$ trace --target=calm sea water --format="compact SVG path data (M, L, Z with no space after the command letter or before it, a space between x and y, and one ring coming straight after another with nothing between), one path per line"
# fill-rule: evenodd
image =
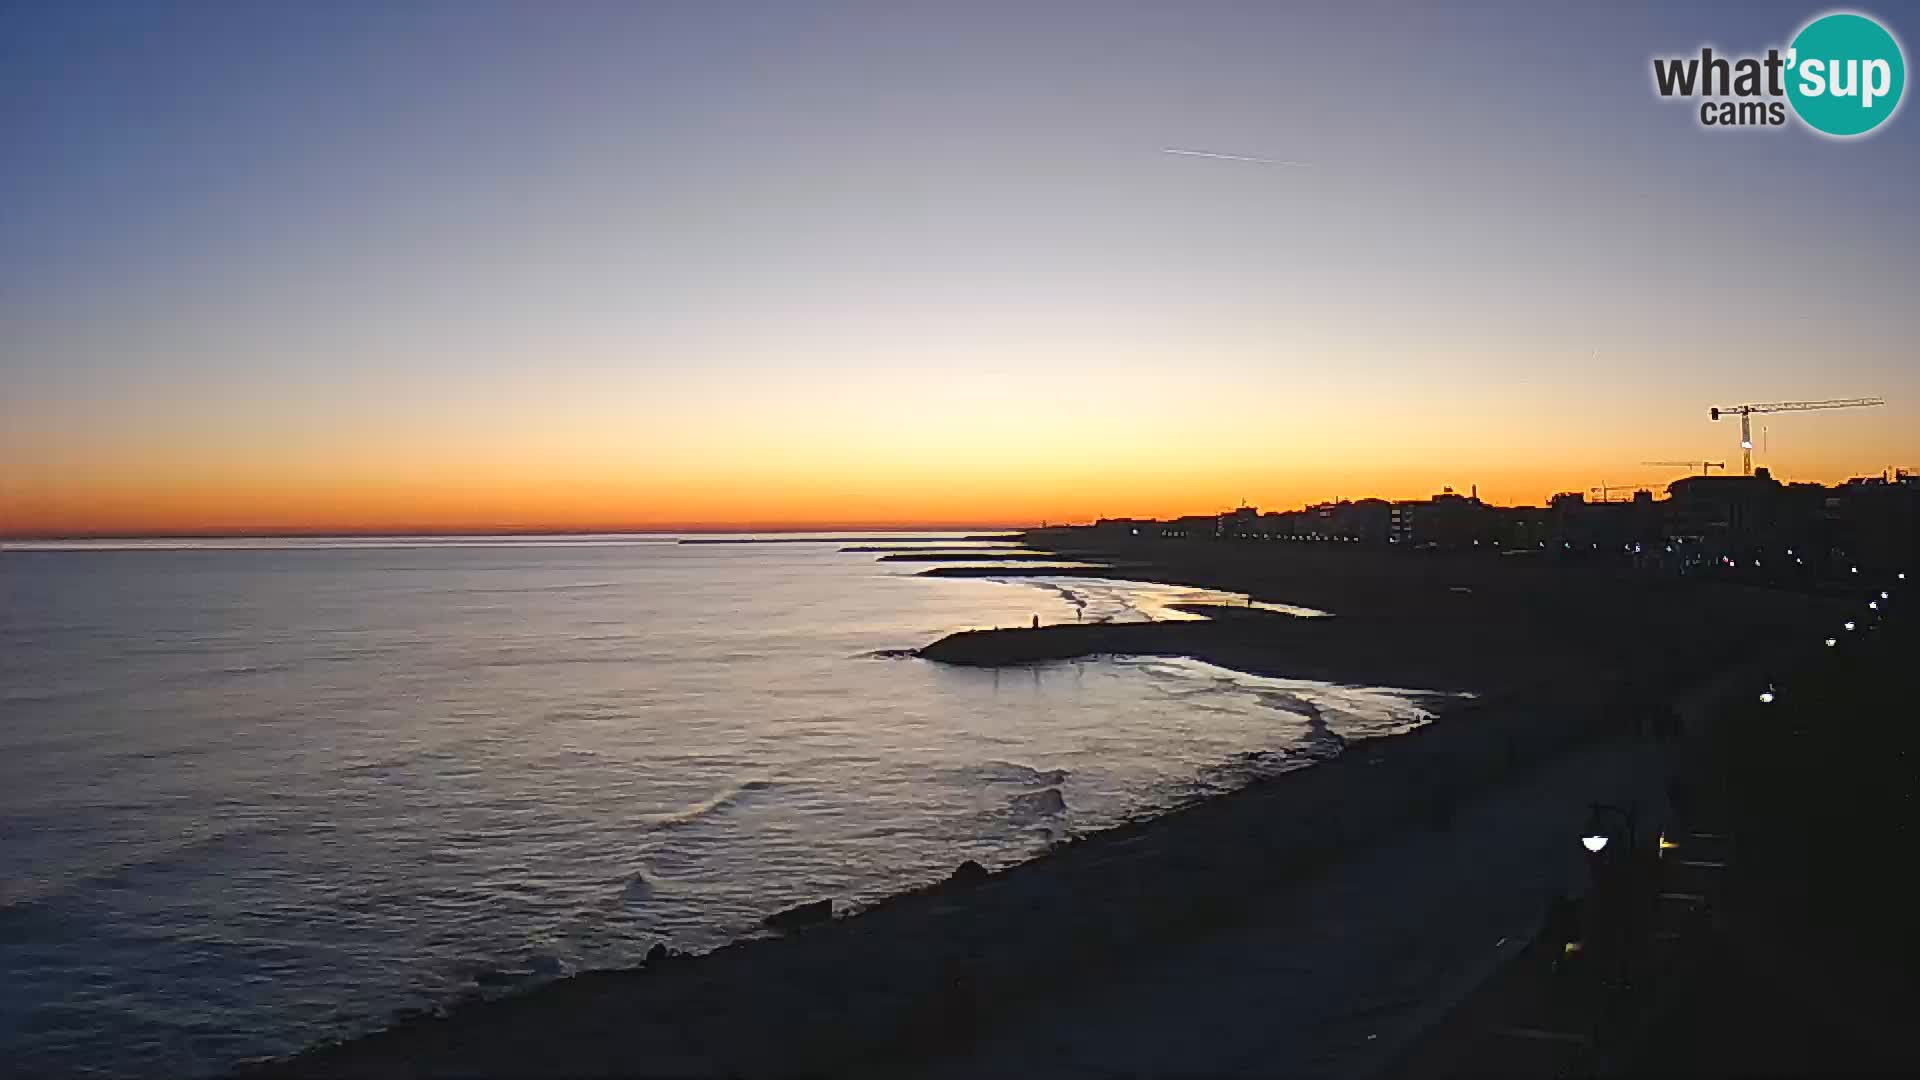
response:
M860 903L945 875L964 857L1001 867L1054 842L1337 751L1340 739L1399 730L1425 719L1418 694L1249 677L1189 661L1119 659L1004 671L957 670L887 654L962 628L1099 618L1177 617L1170 603L1234 597L1138 583L927 578L833 544L684 545L652 537L535 540L301 541L47 546L0 551L0 1061L19 1074L196 1075L382 1023L395 1012L590 968L632 964L656 941L701 950L751 932L768 912L824 896Z

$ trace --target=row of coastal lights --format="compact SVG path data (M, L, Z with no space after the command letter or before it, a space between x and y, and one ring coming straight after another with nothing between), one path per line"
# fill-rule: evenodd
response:
M1793 549L1789 548L1785 550L1785 556L1792 557L1796 565L1805 565L1803 557L1797 556ZM1719 561L1730 568L1738 568L1739 562L1727 556L1721 556ZM1765 564L1758 557L1752 560L1753 567L1762 568ZM1853 565L1850 569L1851 574L1858 574L1858 567ZM1670 552L1674 551L1673 545L1668 545L1666 550ZM1904 572L1900 576L1904 579Z
M1611 841L1605 830L1599 826L1599 811L1603 808L1597 804L1594 808L1594 818L1585 834L1581 836L1581 843L1587 852L1598 856ZM1770 683L1757 697L1762 704L1772 704L1777 698L1776 688ZM1869 610L1878 611L1882 602L1890 599L1889 590L1880 590L1877 597L1869 601ZM1662 835L1659 839L1660 854L1678 846ZM1855 631L1859 625L1854 619L1844 622L1844 631ZM1831 636L1825 639L1826 647L1837 647L1839 638ZM1906 572L1902 571L1895 576L1901 582L1906 579ZM1570 953L1577 948L1576 943L1568 943L1567 948ZM1855 566L1850 568L1850 573L1857 574L1859 569ZM1630 833L1632 826L1629 818L1628 829Z
M1881 589L1875 598L1869 599L1868 610L1876 613L1880 611L1883 603L1890 600L1890 590ZM1772 703L1775 699L1775 688L1770 685L1758 696L1761 703ZM1843 632L1855 632L1858 628L1858 621L1849 619L1843 623ZM1829 636L1823 640L1826 647L1835 648L1839 643L1839 636ZM1904 581L1907 575L1905 571L1901 571L1896 574L1896 580ZM1849 573L1858 575L1859 571L1858 566L1852 566Z

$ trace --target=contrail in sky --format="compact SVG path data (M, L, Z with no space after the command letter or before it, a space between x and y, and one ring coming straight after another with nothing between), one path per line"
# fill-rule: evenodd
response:
M1204 151L1199 150L1172 148L1163 148L1163 153L1178 155L1288 167L1312 167L1310 163Z

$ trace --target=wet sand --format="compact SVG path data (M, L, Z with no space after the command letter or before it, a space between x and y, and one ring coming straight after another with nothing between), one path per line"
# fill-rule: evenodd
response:
M1578 747L1603 747L1629 738L1678 691L1732 663L1763 664L1770 651L1805 648L1808 625L1831 615L1827 601L1743 589L1517 566L1355 552L1232 550L1238 545L1168 544L1123 553L1153 567L1091 573L1221 588L1334 612L1328 620L1215 609L1213 621L1057 627L955 634L922 650L938 662L1004 664L1115 652L1184 655L1260 674L1475 692L1415 732L1353 744L1340 756L1156 818L1102 832L1005 871L936 884L787 937L743 941L700 957L666 957L641 969L581 974L501 1000L475 1002L264 1067L264 1074L345 1076L710 1075L886 1075L958 1060L1056 1009L1152 955L1163 957L1220 937L1384 842L1443 826L1492 788L1517 783Z

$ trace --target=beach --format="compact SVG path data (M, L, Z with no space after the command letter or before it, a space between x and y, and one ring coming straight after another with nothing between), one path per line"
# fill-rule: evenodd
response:
M1076 549L1052 532L1029 538L1048 553L1124 561L1125 567L1073 571L1220 589L1331 612L1324 620L1242 610L1191 621L967 631L922 646L929 663L1025 664L1098 654L1181 655L1257 674L1467 691L1429 724L1404 734L1362 741L1231 793L1075 840L996 874L972 868L844 918L691 956L660 955L640 969L583 973L509 997L408 1018L379 1033L260 1066L261 1075L779 1075L966 1071L970 1054L1021 1046L1021 1033L1132 968L1275 922L1260 915L1277 907L1312 913L1314 890L1370 857L1430 866L1435 844L1477 813L1544 823L1513 850L1544 842L1594 800L1659 789L1659 758L1641 753L1652 721L1688 688L1712 684L1730 668L1786 663L1809 643L1807 628L1838 610L1830 600L1725 586L1479 560L1316 549L1278 551L1208 543ZM1474 967L1444 951L1433 954L1430 986L1403 988L1358 1046L1316 1048L1317 1072L1362 1072L1382 1041L1422 1021L1407 999L1470 981ZM1559 864L1517 900L1488 874L1514 919L1543 906ZM1340 991L1358 1000L1380 989L1360 982ZM1295 991L1312 996L1312 971L1299 972ZM1277 925L1310 931L1310 915Z

